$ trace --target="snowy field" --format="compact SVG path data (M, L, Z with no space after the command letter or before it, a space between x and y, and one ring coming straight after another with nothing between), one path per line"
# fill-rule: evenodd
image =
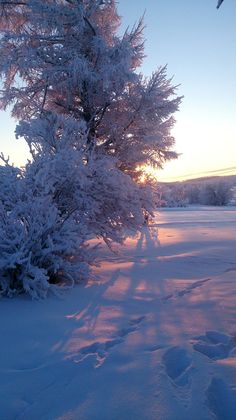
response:
M161 210L156 218L158 224L152 223L149 228L144 227L141 236L127 240L126 247L118 249L116 254L111 254L105 247L100 251L101 266L95 270L97 277L84 285L78 286L61 299L51 296L47 300L33 302L27 297L1 300L0 401L0 419L47 420L202 420L214 419L236 420L236 208L200 208Z

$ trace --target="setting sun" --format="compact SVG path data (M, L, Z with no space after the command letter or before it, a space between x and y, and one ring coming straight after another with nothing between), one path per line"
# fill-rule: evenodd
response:
M137 167L137 171L139 174L139 182L143 183L147 182L147 180L157 181L158 179L158 173L161 171L159 171L150 165L142 165L144 166L139 166Z

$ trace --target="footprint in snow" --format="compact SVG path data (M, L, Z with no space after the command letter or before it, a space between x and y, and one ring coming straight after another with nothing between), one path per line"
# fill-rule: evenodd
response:
M224 382L221 378L213 377L213 378L206 392L207 404L212 413L215 415L218 420L232 420L236 419L236 393L229 385Z
M117 334L113 337L104 342L95 342L87 346L81 347L78 356L75 360L75 363L80 363L89 357L95 357L96 362L95 363L95 368L100 367L104 362L108 356L111 349L120 344L124 342L126 337L131 333L137 331L139 324L147 317L141 316L137 318L133 318L129 321L128 326L118 330Z
M138 327L138 326L145 318L145 316L143 316L136 318L132 318L129 322L128 326L119 330L117 333L117 336L122 338L127 336L129 334L136 331Z
M194 338L195 342L193 345L193 349L203 354L209 358L213 360L223 359L228 357L235 351L236 345L236 336L227 335L221 332L215 331L207 331L204 335Z
M191 293L196 289L203 286L206 283L211 280L211 278L207 278L205 279L196 281L191 284L185 288L181 290L171 293L162 297L161 300L164 303L168 302L170 299L174 299L179 298Z
M164 364L166 372L168 376L176 385L181 387L189 385L191 373L192 373L192 367L191 358L188 353L185 349L178 346L175 346L168 349L163 355L162 360Z

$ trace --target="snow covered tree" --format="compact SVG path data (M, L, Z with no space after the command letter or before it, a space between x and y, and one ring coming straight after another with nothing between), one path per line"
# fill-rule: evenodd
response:
M54 265L41 258L34 259L33 265L43 270L45 281L49 283L61 272L68 272L68 260L71 266L76 254L81 254L80 263L91 260L81 251L85 239L92 236L102 237L108 244L112 241L122 242L129 228L136 230L142 226L143 210L151 212L154 206L150 187L139 183L140 168L148 164L160 168L166 160L178 157L173 150L174 140L170 132L174 123L173 114L177 111L181 99L176 96L176 89L166 75L166 67L159 68L149 79L137 71L144 57L143 30L142 18L131 31L126 31L123 36L118 36L120 21L114 0L0 0L0 31L1 35L0 52L1 56L0 71L2 82L0 105L2 109L11 106L13 116L19 121L16 130L17 137L25 138L33 159L18 176L12 169L1 169L10 175L8 181L14 191L14 175L23 191L16 195L12 211L4 204L5 218L12 217L18 222L17 229L21 229L23 220L27 219L27 226L32 225L27 231L32 239L36 220L27 204L28 200L33 201L32 209L39 207L40 223L48 231L44 205L47 201L50 215L52 211L50 232L64 236L66 227L80 237L78 249L75 241L73 247L68 243L68 250L60 248L60 263ZM25 269L24 264L29 265L30 245L28 249L28 255L24 255L21 269L15 264L13 277L20 278ZM0 271L5 279L9 273L9 258L1 260ZM21 206L28 216L18 217ZM36 268L30 280L37 278ZM46 243L40 241L42 253ZM8 221L1 230L8 229ZM9 231L9 238L14 238L13 234ZM7 248L11 255L9 241ZM65 240L69 241L70 232Z
M160 196L159 204L157 201L157 206L160 207L185 207L188 203L188 201L186 193L186 189L184 185L180 183L166 183L168 184L163 184L158 188Z
M201 201L203 204L215 206L225 206L229 203L233 196L232 191L232 185L228 182L229 183L222 181L217 181L215 182L206 182L202 189L201 194Z

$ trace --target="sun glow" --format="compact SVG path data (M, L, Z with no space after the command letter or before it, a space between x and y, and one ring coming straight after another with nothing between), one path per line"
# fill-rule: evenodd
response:
M150 165L145 165L137 167L138 178L139 182L144 183L151 180L153 181L157 181L158 177L158 170Z

